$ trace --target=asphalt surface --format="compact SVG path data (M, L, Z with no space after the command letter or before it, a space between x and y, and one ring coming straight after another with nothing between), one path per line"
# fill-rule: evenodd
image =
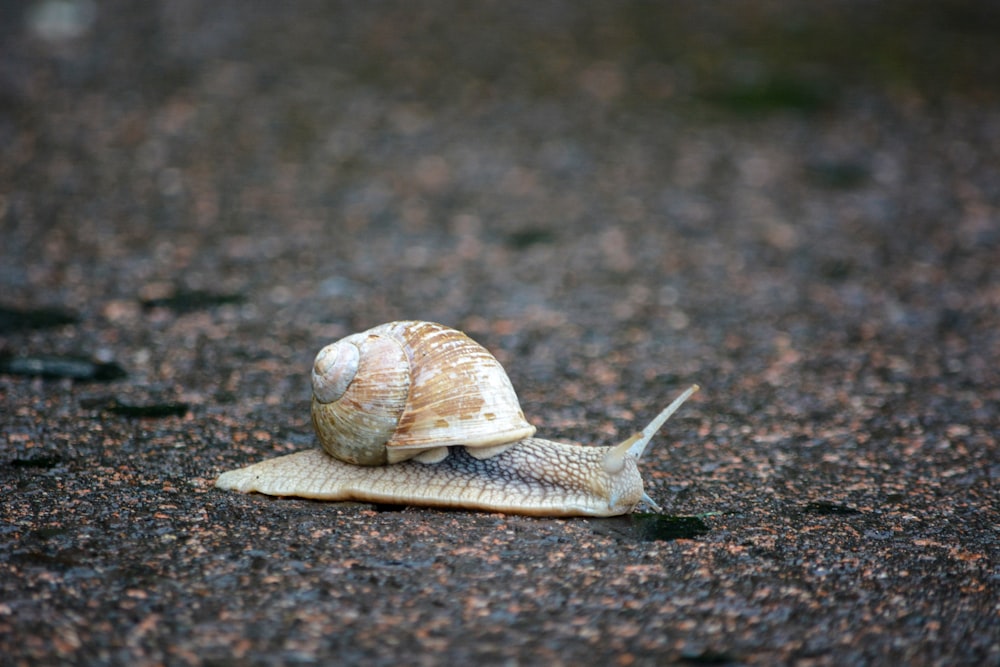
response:
M145 3L38 0L0 3L0 663L7 665L535 664L1000 665L1000 40L1000 8L990 2L695 3L597 2ZM426 319L463 329L501 359L539 436L607 446L630 434L691 382L703 388L669 423L641 466L648 492L666 514L587 520L279 499L216 490L219 472L315 446L308 419L308 370L315 351L338 337L395 319Z

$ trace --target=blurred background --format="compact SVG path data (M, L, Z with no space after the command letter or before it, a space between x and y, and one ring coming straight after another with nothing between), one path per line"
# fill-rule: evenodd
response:
M1000 190L999 7L991 2L677 3L629 2L431 3L147 3L40 0L3 4L0 77L0 281L10 308L62 308L78 319L77 326L7 337L8 352L83 354L123 364L135 385L208 403L246 398L275 405L308 394L303 369L325 341L392 319L431 319L464 329L496 351L528 403L631 407L664 402L664 385L695 379L715 389L742 418L780 396L742 402L745 387L793 385L782 413L831 413L826 392L859 394L874 340L895 358L873 363L935 379L958 373L973 387L984 388L995 353Z

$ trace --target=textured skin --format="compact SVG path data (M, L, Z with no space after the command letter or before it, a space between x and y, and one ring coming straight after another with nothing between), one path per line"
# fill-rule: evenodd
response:
M613 476L605 472L601 463L610 448L564 444L529 437L494 457L482 460L473 458L461 447L452 447L447 458L435 465L409 461L380 467L350 465L337 460L317 448L269 460L222 474L215 484L222 489L325 500L353 500L383 503L471 509L540 516L611 516L631 512L643 497L643 484L634 458L626 456L624 468Z

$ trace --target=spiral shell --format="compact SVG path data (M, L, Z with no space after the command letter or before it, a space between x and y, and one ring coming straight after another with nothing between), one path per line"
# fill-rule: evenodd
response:
M402 321L385 324L346 337L320 350L312 369L312 421L323 448L336 459L360 465L390 464L417 457L427 462L447 457L447 446L462 445L478 459L494 455L512 443L535 434L535 428L526 421L513 388L502 366L488 351L461 332L430 322Z

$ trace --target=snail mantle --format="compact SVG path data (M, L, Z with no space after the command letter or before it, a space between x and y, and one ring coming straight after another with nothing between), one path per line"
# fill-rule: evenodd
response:
M533 437L536 428L526 421L513 388L502 366L487 350L460 331L425 321L390 322L346 337L321 349L312 368L312 422L322 448L279 457L222 474L215 483L219 489L336 501L348 500L490 511L541 516L611 516L632 512L641 501L660 511L644 490L637 462L660 427L699 387L693 384L640 431L617 446L605 447L560 443Z

